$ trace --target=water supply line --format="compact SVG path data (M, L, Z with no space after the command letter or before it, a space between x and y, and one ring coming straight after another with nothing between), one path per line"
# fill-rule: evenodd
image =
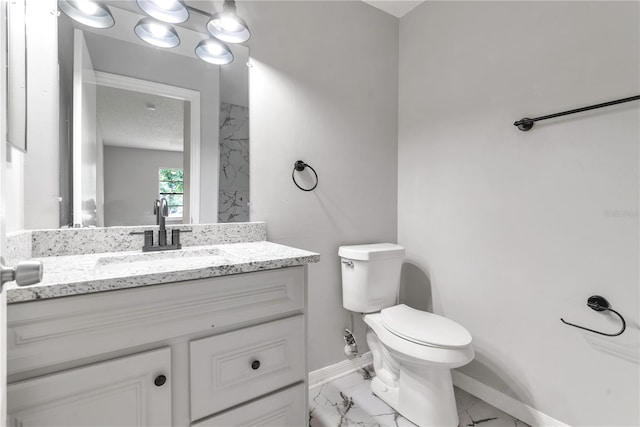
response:
M344 339L345 343L344 352L346 356L354 356L358 357L359 356L357 347L357 343L355 337L350 329L345 328Z

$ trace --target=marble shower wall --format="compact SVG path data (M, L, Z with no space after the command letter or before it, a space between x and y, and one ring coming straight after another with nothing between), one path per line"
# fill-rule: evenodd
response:
M220 163L218 217L218 222L249 222L249 108L226 103L221 103L220 122Z

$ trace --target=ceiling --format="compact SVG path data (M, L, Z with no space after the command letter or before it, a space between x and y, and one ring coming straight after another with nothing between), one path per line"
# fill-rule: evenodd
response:
M400 18L409 12L424 1L393 0L362 0L366 3L383 11L399 18Z
M104 145L148 149L174 151L183 151L183 143L184 101L160 96L102 86L97 86L97 110L98 126L100 130Z

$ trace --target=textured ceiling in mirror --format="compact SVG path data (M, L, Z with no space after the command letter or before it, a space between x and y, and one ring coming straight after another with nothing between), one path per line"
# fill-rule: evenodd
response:
M99 127L105 145L172 151L183 151L184 119L184 101L155 95L102 86L97 87L97 111Z

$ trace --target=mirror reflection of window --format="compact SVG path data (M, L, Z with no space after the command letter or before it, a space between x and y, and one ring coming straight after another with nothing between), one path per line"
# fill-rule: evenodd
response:
M183 219L183 211L184 199L183 195L184 191L184 186L183 169L173 168L159 168L159 199L164 198L167 200L168 204L169 214L168 218L175 219Z

